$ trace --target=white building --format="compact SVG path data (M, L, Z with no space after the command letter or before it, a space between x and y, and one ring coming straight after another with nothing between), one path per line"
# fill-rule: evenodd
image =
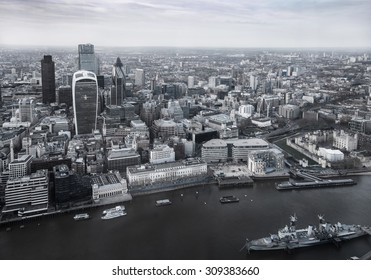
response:
M269 149L269 143L262 139L256 138L251 138L249 139L241 139L233 140L226 141L227 143L232 145L232 156L234 161L242 161L247 162L248 160L248 156L252 151L257 150L265 150Z
M152 165L140 165L131 167L127 167L127 175L128 185L131 186L143 185L148 184L167 181L175 180L188 177L192 177L205 175L207 172L207 164L203 160L197 159L188 159L186 160L178 161L171 163L167 163Z
M123 199L125 194L128 192L126 180L121 177L119 172L113 172L115 173L110 173L92 177L92 197L95 202L99 202L108 198L112 198Z
M145 74L143 69L136 69L135 72L135 85L140 86L144 86L145 84Z
M209 81L208 86L211 88L215 88L217 85L217 77L213 76L211 76L210 78L209 76Z
M188 88L194 88L194 77L192 76L188 76Z
M344 155L340 150L336 150L328 149L320 147L318 150L318 155L322 157L328 161L330 162L334 162L344 160Z
M228 157L228 149L227 144L224 140L218 139L212 139L203 144L201 150L201 158L205 161L209 163L212 162L226 162Z
M358 144L358 134L351 135L347 133L346 133L342 130L340 131L333 131L333 146L341 150L352 151L357 150Z
M239 106L239 110L238 111L239 115L240 115L245 118L248 118L252 116L255 110L254 106L249 104L245 105L243 105Z
M25 175L29 175L31 171L31 166L32 156L30 155L22 155L22 156L16 159L15 159L9 163L10 178L17 178L25 176Z
M150 151L150 156L149 160L151 164L157 164L169 162L174 162L175 160L175 153L174 148L172 148L167 145L157 145L151 150Z
M49 181L48 172L47 170L38 170L37 172L27 176L21 176L23 177L9 179L6 184L5 191L5 207L2 212L10 212L19 211L25 213L29 213L47 210L48 206Z

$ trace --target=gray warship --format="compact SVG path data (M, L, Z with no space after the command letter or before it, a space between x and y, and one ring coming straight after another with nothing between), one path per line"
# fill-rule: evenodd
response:
M290 250L292 249L306 247L323 244L332 242L336 244L342 241L352 239L369 234L371 235L370 226L350 225L339 223L333 224L326 222L323 215L318 215L319 222L318 229L314 226L310 225L306 228L302 229L296 229L296 225L297 219L296 215L290 216L290 225L278 230L278 234L271 234L271 236L249 241L247 238L245 246L248 252L252 251L269 250Z

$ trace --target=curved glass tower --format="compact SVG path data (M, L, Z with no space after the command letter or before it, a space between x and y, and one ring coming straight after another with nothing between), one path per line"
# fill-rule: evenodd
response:
M98 87L96 75L92 72L82 70L82 71L75 72L73 76L72 87L74 118L75 131L76 135L81 134L90 134L96 127L97 122L98 100Z

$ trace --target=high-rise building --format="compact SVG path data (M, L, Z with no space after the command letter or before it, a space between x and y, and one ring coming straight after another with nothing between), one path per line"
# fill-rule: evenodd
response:
M193 88L194 86L194 77L192 76L188 76L188 88Z
M44 57L41 61L41 67L42 89L42 100L44 104L49 104L55 102L56 102L55 85L55 64L52 60L52 56L50 55L44 55Z
M72 106L73 101L72 94L72 90L71 86L60 86L58 90L58 100L59 104L65 103L68 107Z
M28 122L32 123L34 120L34 109L35 105L34 104L34 100L29 98L24 98L19 101L19 117L21 122Z
M119 57L118 56L116 62L113 66L112 74L112 78L113 84L111 90L111 105L121 105L122 102L125 97L125 86L126 82L125 77L125 73L123 69L123 65Z
M99 73L99 67L97 58L94 51L94 45L90 44L79 44L78 47L78 55L79 53L78 62L78 66L79 70L84 70L94 72L97 76Z
M81 134L87 134L92 133L92 131L96 129L97 120L98 102L98 88L96 75L92 72L86 71L79 71L73 74L73 84L72 89L73 103L74 117L75 133L76 135Z
M136 69L135 74L135 85L140 86L144 86L145 84L145 74L143 69Z

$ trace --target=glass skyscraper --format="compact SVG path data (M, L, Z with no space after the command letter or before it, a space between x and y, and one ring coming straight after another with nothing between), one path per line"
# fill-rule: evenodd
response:
M94 72L97 76L99 73L99 68L98 61L95 54L94 49L94 45L90 44L82 44L78 45L78 55L79 53L78 66L79 70L84 70Z
M72 88L74 116L75 134L90 134L96 127L97 122L98 102L98 88L96 75L92 72L83 70L74 73L72 82L73 84Z
M126 96L125 95L125 84L126 82L125 77L125 73L123 69L123 65L119 57L118 57L115 64L113 65L112 74L112 78L113 84L111 90L111 105L121 105L123 100Z

